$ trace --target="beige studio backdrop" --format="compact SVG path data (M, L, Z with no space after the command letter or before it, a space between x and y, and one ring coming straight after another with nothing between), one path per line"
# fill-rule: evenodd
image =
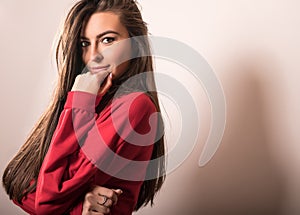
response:
M169 174L163 188L156 199L154 208L147 207L135 214L140 215L160 214L165 215L246 215L297 215L300 211L300 155L300 131L300 84L300 68L299 64L300 48L300 2L293 0L255 0L251 1L233 0L213 0L209 1L195 0L176 1L172 0L140 0L143 15L152 35L169 37L185 43L197 50L207 61L213 69L222 84L226 98L227 108L227 124L221 145L212 160L202 168L198 167L198 160L209 131L211 116L209 103L202 88L196 88L192 93L199 97L199 112L201 116L201 130L197 144L189 157L174 171ZM74 1L68 0L34 1L0 0L1 50L0 54L1 72L1 105L0 168L1 176L7 163L23 143L27 134L47 105L56 76L56 72L51 50L53 40L61 21ZM26 214L9 201L2 187L0 193L0 214L7 215ZM157 68L167 71L176 78L183 69L173 63L157 59ZM178 124L176 117L171 120L174 125ZM169 148L173 147L176 141L170 141ZM172 138L172 131L168 129L169 134Z

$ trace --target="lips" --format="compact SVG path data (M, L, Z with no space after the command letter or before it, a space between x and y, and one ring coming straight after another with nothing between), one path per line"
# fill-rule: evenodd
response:
M107 66L91 66L90 65L89 70L94 73L99 72L106 70L111 66L109 65L105 65Z

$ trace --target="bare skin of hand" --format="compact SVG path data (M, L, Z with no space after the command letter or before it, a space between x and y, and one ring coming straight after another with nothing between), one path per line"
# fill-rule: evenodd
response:
M112 83L112 75L113 74L108 71L103 71L95 73L93 73L89 71L89 72L78 75L76 78L72 88L72 91L79 91L91 93L95 95L99 95L103 96L108 90L111 87Z
M83 208L82 215L102 215L109 214L110 212L110 208L114 205L116 205L118 200L118 196L122 194L122 190L118 189L116 190L103 187L99 186L95 186L92 191L88 192L85 196L85 199L83 204Z

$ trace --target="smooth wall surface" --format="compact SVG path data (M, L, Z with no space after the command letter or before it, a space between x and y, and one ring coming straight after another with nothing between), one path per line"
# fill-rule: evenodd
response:
M299 83L300 29L299 1L289 0L284 1L258 0L249 1L233 0L224 1L219 0L205 1L188 0L184 1L151 1L141 0L142 13L153 35L169 37L184 42L198 51L212 67L222 84L226 98L227 108L227 124L221 145L214 157L206 166L199 168L197 163L209 130L211 115L203 89L196 88L192 93L199 97L199 111L202 117L200 133L198 143L190 155L181 166L167 176L166 184L157 196L154 208L146 207L135 214L146 215L152 214L175 215L179 214L196 215L200 214L209 215L297 215L300 211L299 201L300 197L300 158L299 154L300 126L300 87ZM33 125L47 105L55 82L56 72L51 50L54 38L63 17L74 1L69 0L33 1L0 0L1 47L0 58L1 71L0 88L1 93L0 154L0 168L1 176L6 165L22 144ZM2 187L0 193L0 214L26 214L9 201ZM179 79L181 69L169 62L157 59L157 68L167 71ZM171 126L168 131L171 137L173 132ZM169 148L177 143L170 141Z

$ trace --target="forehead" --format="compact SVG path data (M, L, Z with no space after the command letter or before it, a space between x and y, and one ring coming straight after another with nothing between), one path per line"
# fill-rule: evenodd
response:
M83 29L82 36L89 38L93 38L97 36L99 34L108 30L112 30L117 32L121 34L127 34L127 32L126 28L120 21L119 17L120 16L115 13L111 12L97 12L93 14L92 14L87 23L85 27L85 29Z

